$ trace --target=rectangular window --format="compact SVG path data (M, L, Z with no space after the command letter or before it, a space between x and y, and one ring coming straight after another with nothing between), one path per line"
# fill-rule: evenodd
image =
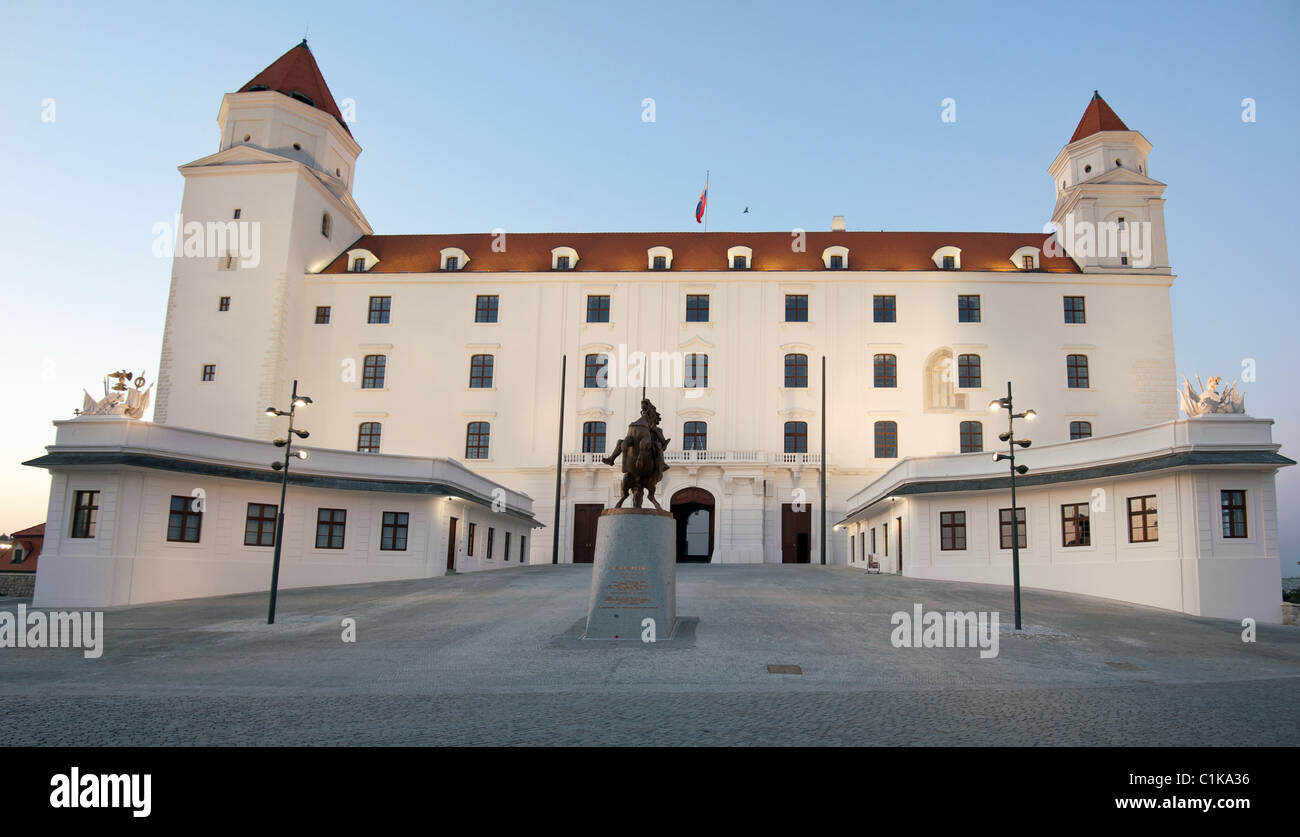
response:
M792 421L784 423L784 453L807 453L807 423L800 421Z
M450 271L458 271L459 267L459 260L458 256L448 256L445 260L445 270Z
M1158 499L1156 495L1127 498L1128 507L1129 543L1154 542L1158 541Z
M511 537L512 533L506 531L505 536L503 560L507 562L510 560Z
M707 423L703 421L689 421L684 424L683 441L683 450L707 450Z
M1078 354L1067 355L1067 388L1089 388L1089 376L1088 359L1086 355Z
M891 421L879 421L874 423L874 454L876 458L897 458L897 422Z
M789 388L808 388L808 357L803 354L792 353L784 356L784 387Z
M955 256L951 255L944 255L942 258L942 269L947 270L952 270L956 268Z
M653 264L653 270L667 270L667 257L660 255L653 257L652 266Z
M70 534L70 538L94 538L96 529L99 491L76 491L74 501L74 513L72 527Z
M343 549L345 532L346 516L346 509L318 508L318 515L315 545L317 549Z
M1070 439L1074 440L1092 437L1092 426L1090 422L1086 421L1070 421L1069 428Z
M331 307L329 306L317 306L315 316L315 324L330 324Z
M1000 549L1012 549L1012 510L1009 508L999 509ZM1024 507L1016 507L1016 514L1017 546L1021 549L1027 548L1026 511Z
M709 295L703 294L701 295L687 295L686 308L686 322L709 322Z
M785 322L808 322L808 299L807 295L797 294L787 294L785 297Z
M219 312L228 312L230 309L231 296L223 296L219 298L219 304L218 308Z
M386 324L390 322L391 300L391 296L373 296L369 298L368 321L369 324Z
M964 421L959 423L959 441L961 453L983 452L983 433L982 422L976 421Z
M606 453L606 423L602 421L589 421L583 423L582 442L582 452L587 453Z
M467 555L472 556L474 555L476 531L477 525L471 521L468 525L467 540Z
M608 384L607 369L609 356L604 353L586 355L585 359L584 372L584 388L606 388Z
M1248 538L1246 495L1245 490L1221 490L1222 533L1224 538Z
M486 555L487 560L493 560L494 540L495 531L494 527L489 527L487 532Z
M356 257L352 263L352 272L366 272L366 259L363 257Z
M380 449L382 433L382 422L363 422L359 424L357 452L379 453Z
M960 551L966 549L966 524L964 511L940 512L941 551Z
M707 388L709 384L708 377L708 358L706 354L692 353L685 356L684 382L685 388Z
M201 502L197 497L173 495L170 499L169 519L166 540L170 542L180 542L197 543L200 539L200 534L203 512L196 509L196 505Z
M495 295L478 295L476 299L475 318L475 322L480 323L498 323L499 296Z
M891 323L896 322L896 297L892 295L875 295L873 298L873 321L879 323Z
M875 354L873 360L873 371L874 387L879 388L897 388L897 357L892 354Z
M485 421L478 421L467 424L466 447L466 459L488 459L490 443L490 423Z
M1022 255L1022 269L1027 270L1035 270L1034 255Z
M1064 322L1067 324L1082 324L1086 322L1085 303L1085 297L1081 296L1064 296Z
M610 297L607 295L589 295L587 298L587 317L586 321L589 323L608 323L610 320Z
M843 257L844 256L837 254L830 256L829 263L829 269L834 270L840 270L844 268Z
M976 323L981 322L980 295L958 295L958 315L959 322L968 323Z
M519 561L522 563L528 563L528 555L526 547L527 539L526 535L521 535L519 541Z
M249 502L247 507L244 545L270 547L275 545L277 510L277 505Z
M242 209L236 207L233 212L233 219L238 221L241 217Z
M556 256L556 263L555 268L556 270L565 271L569 270L570 264L570 258L566 255Z
M745 255L735 255L733 258L732 268L736 270L744 270L747 268Z
M1090 546L1090 508L1088 503L1062 505L1062 515L1063 547Z
M471 370L469 388L492 388L493 384L494 362L494 356L489 354L476 354L471 357Z
M380 389L384 387L386 372L386 355L368 355L364 357L362 388L375 389Z
M409 516L406 512L383 512L381 528L381 540L380 547L381 551L405 551L407 547L408 522Z
M982 387L981 360L979 354L959 354L958 359L958 388L978 388Z
M216 364L203 364L202 371L201 380L205 382L211 382L215 381L216 368Z
M874 555L877 551L877 532L875 527L872 527L870 531L871 549L871 554Z

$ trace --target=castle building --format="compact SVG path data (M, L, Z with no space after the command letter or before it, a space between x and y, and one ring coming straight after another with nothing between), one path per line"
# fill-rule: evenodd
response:
M831 529L837 523L865 526L863 488L912 458L988 462L1002 427L987 409L1011 382L1036 411L1035 444L1064 446L1178 420L1162 183L1150 176L1150 143L1094 94L1073 134L1050 165L1055 233L854 231L837 215L826 230L763 232L375 234L352 195L360 148L304 40L220 102L218 151L179 168L186 180L180 216L204 229L203 247L177 243L152 422L159 428L266 442L284 431L264 409L285 399L295 381L313 397L310 446L341 456L455 459L488 486L509 487L520 520L549 528L527 538L525 561L590 562L598 513L617 499L617 473L601 463L647 396L662 415L669 466L658 497L679 519L678 560L853 563L866 558L855 540ZM428 507L431 555L459 549L449 507ZM441 559L424 563L416 574L445 572Z

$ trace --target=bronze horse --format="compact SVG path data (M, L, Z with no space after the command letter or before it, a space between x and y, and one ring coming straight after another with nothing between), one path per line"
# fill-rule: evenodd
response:
M635 508L642 508L644 494L648 494L649 499L656 509L663 511L655 496L654 490L668 467L662 455L669 442L659 427L659 414L647 398L642 400L642 417L629 424L626 436L619 439L612 454L602 459L605 464L612 465L622 454L622 494L615 507L620 508L631 493Z

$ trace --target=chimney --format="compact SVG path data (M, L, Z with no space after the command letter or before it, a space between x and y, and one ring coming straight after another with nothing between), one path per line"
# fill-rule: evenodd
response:
M832 217L831 232L842 232L846 230L846 223L845 216L837 215Z

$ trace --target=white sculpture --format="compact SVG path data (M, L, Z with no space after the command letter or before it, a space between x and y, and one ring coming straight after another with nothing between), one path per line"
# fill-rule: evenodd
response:
M133 388L128 388L125 382L133 377L132 372L118 371L107 375L104 380L104 398L96 400L85 390L82 409L73 412L79 416L122 416L134 419L142 418L150 403L152 384L145 388L145 376L134 377ZM110 378L116 379L116 384L110 387L108 382Z
M1199 393L1184 377L1182 387L1179 392L1182 408L1189 418L1207 414L1244 414L1244 393L1239 391L1235 382L1221 394L1218 391L1222 379L1217 376L1210 376L1207 385L1202 385L1200 378L1196 375L1196 382Z

